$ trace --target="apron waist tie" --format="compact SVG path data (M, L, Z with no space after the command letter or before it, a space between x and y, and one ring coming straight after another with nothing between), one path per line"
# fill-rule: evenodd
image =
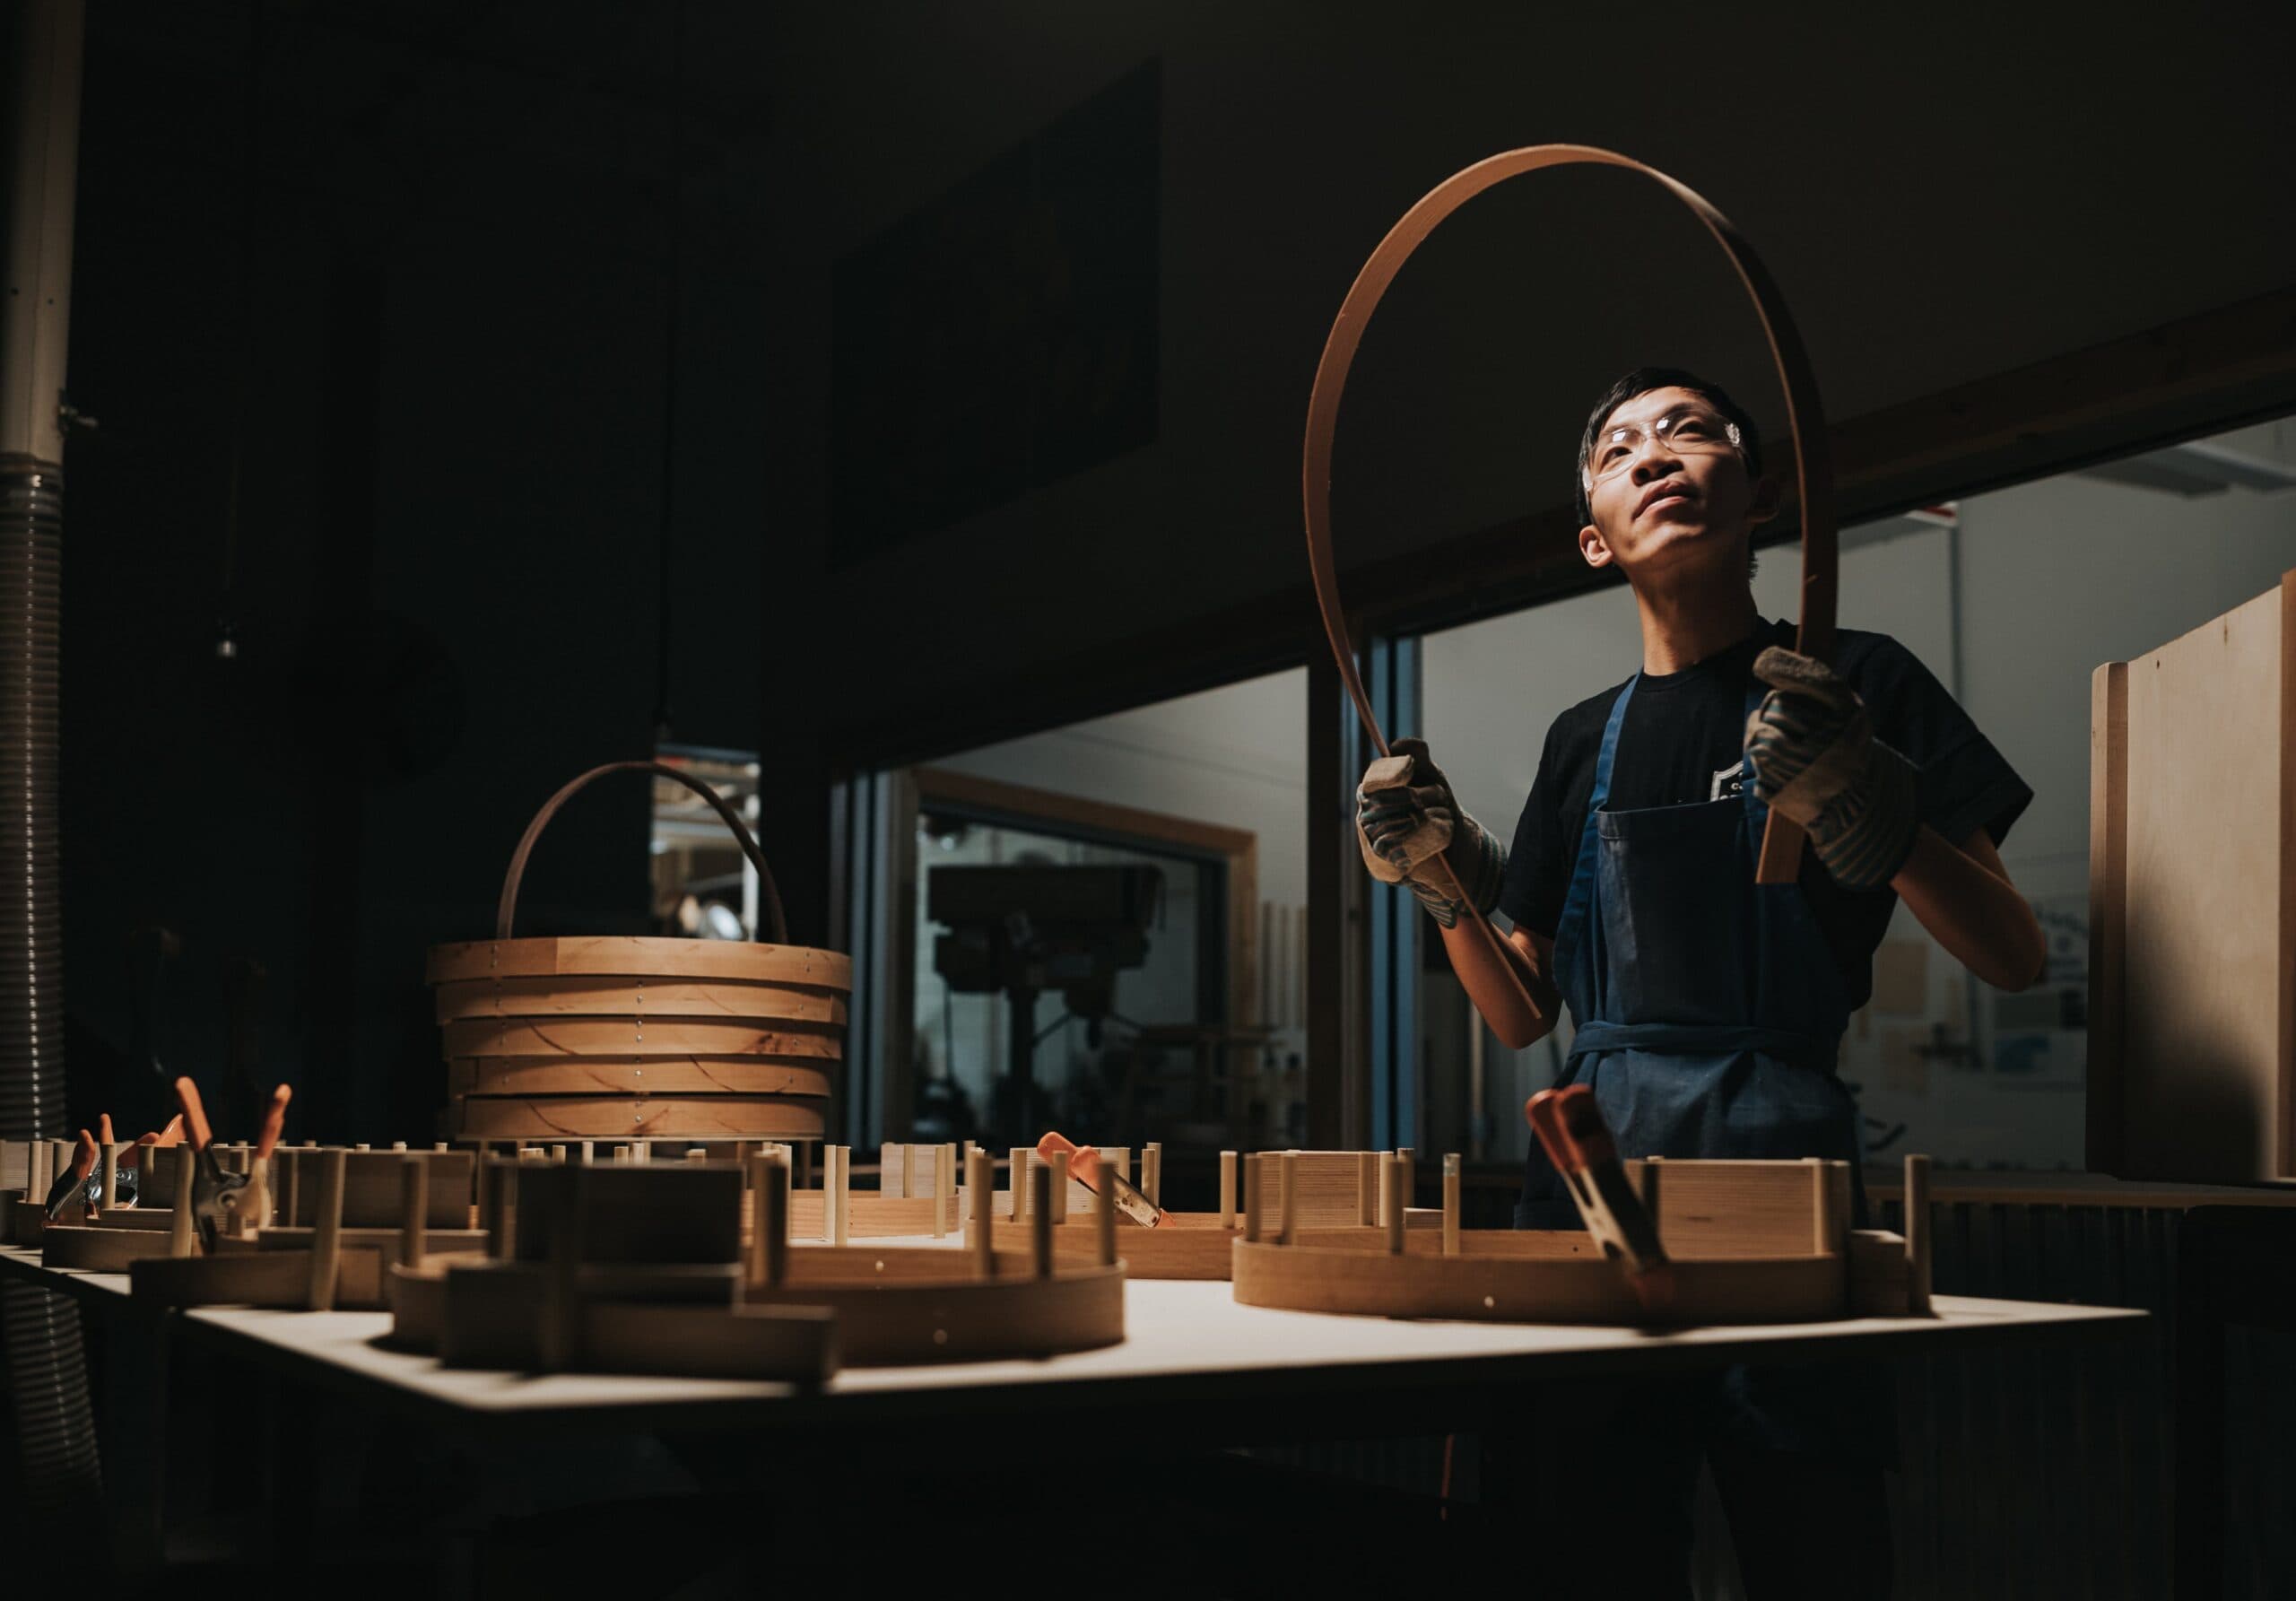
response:
M1626 1023L1591 1021L1578 1029L1568 1056L1572 1066L1584 1055L1628 1049L1670 1055L1706 1056L1751 1051L1831 1075L1838 1066L1839 1038L1747 1025L1712 1024Z

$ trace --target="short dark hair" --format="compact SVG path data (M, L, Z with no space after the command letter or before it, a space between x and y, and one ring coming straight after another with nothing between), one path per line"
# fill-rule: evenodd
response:
M1739 429L1741 452L1750 478L1759 478L1762 472L1759 431L1751 416L1718 386L1686 370L1643 366L1615 379L1597 401L1586 423L1573 475L1576 507L1581 526L1592 524L1591 505L1586 482L1586 469L1599 433L1615 409L1639 396L1658 388L1681 387L1700 396Z

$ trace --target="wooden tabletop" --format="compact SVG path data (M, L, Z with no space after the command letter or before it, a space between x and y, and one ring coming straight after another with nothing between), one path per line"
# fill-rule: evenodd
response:
M433 1359L387 1349L387 1313L200 1309L178 1314L186 1338L376 1402L475 1424L571 1424L883 1434L968 1418L985 1421L1088 1410L1179 1431L1194 1426L1242 1438L1344 1405L1350 1419L1441 1414L1474 1391L1575 1373L1698 1370L1744 1360L1875 1358L2013 1339L2058 1340L2131 1332L2145 1320L2142 1311L1939 1296L1934 1318L1862 1318L1819 1324L1692 1328L1659 1334L1613 1327L1412 1321L1325 1316L1237 1306L1226 1283L1137 1281L1126 1285L1127 1340L1114 1347L1047 1359L846 1370L819 1389L762 1382L583 1374L528 1375L443 1367ZM35 1250L0 1247L0 1270L68 1290L100 1309L126 1313L126 1275L68 1273L40 1267Z

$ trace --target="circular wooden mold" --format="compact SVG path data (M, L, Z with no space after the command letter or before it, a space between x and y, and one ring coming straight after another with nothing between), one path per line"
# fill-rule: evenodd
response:
M839 1355L848 1365L880 1365L1042 1356L1120 1344L1124 1337L1124 1264L1059 1266L1050 1275L1036 1275L1030 1253L996 1252L994 1277L966 1277L972 1254L928 1247L809 1247L789 1251L787 1271L775 1286L752 1284L742 1294L747 1304L822 1307L836 1312Z
M1444 1255L1439 1233L1406 1235L1405 1251L1390 1255L1379 1229L1330 1231L1296 1244L1238 1240L1233 1247L1234 1298L1239 1304L1301 1311L1405 1318L1595 1325L1810 1322L1848 1315L1849 1288L1846 1257L1831 1254L1787 1257L1672 1258L1674 1294L1663 1317L1640 1305L1621 1272L1585 1234L1574 1231L1461 1231L1457 1255Z
M544 804L513 852L498 907L495 939L433 946L428 960L459 1135L470 1139L627 1138L811 1138L822 1135L839 1062L853 970L846 955L789 944L778 889L749 830L710 787L672 766L633 761L604 765L577 777ZM517 889L538 836L570 797L603 775L639 770L691 787L717 811L759 874L767 944L657 937L512 938Z

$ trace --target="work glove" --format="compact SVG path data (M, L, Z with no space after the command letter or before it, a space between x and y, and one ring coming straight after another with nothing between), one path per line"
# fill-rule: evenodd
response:
M1497 840L1458 805L1443 773L1431 760L1424 741L1405 738L1393 743L1390 755L1371 762L1356 791L1359 842L1369 871L1382 883L1405 884L1442 927L1455 927L1465 904L1440 878L1434 858L1444 857L1467 897L1486 914L1497 904L1504 866L1504 854Z
M1915 767L1901 754L1873 736L1870 712L1847 682L1823 662L1774 645L1755 657L1753 674L1772 688L1746 722L1745 749L1753 767L1757 794L1768 806L1802 826L1821 862L1848 889L1871 889L1888 884L1909 856L1918 832Z

